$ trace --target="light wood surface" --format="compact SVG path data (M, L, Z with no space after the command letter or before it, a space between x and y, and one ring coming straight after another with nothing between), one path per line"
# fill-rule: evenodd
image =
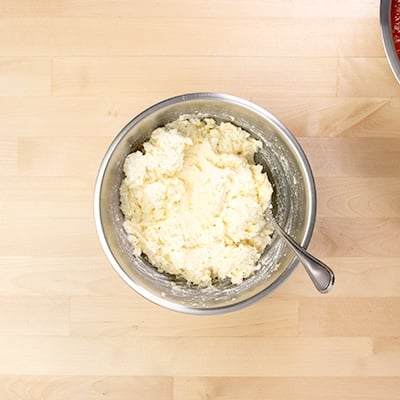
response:
M280 399L285 400L400 400L400 87L390 71L381 42L379 22L379 0L192 0L150 1L124 0L0 0L0 277L0 400L126 400L131 399L200 400ZM296 135L308 156L315 175L318 195L317 222L310 249L334 268L338 279L331 295L318 295L301 267L269 297L241 311L220 316L200 317L178 314L157 307L131 291L114 272L102 252L95 231L92 210L93 185L99 163L114 135L137 113L165 97L192 91L221 91L244 97L272 111Z

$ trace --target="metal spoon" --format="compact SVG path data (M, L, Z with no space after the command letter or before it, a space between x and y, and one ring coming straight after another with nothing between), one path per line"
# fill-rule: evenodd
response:
M315 287L319 292L324 294L329 292L332 288L334 284L335 278L333 271L324 263L313 256L291 238L281 227L276 221L272 215L272 212L269 211L267 217L277 232L286 242L293 251L304 267L312 281Z

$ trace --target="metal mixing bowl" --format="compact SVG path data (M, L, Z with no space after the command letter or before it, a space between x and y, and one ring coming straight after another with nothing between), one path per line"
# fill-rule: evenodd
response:
M396 51L393 38L391 18L392 0L381 0L380 5L380 20L381 30L385 53L390 66L398 82L400 83L400 61Z
M134 257L123 226L123 216L120 210L119 188L123 178L123 163L128 154L137 150L147 140L154 129L174 120L183 114L193 114L202 117L211 117L219 121L229 121L249 132L252 136L263 143L263 147L256 155L256 162L262 164L274 188L273 202L273 212L278 223L299 243L305 248L309 243L314 225L316 208L316 195L312 173L306 157L298 143L288 129L272 115L260 107L243 99L224 94L206 93L195 93L174 97L154 105L131 120L114 139L106 153L100 167L95 189L94 207L97 230L103 248L110 262L120 276L129 286L149 300L157 304L176 311L197 314L213 314L234 310L251 303L268 294L285 280L297 265L297 260L279 236L274 234L271 243L266 249L260 260L261 268L239 285L224 283L206 288L191 286L184 281L175 277L160 273L143 257Z

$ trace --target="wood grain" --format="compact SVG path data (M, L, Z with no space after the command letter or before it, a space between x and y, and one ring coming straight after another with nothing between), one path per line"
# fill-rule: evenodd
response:
M19 138L18 143L18 172L20 176L41 176L39 177L54 176L95 177L104 154L111 142L110 138L92 137L61 137L59 136L50 141L45 137L27 137ZM81 166L85 164L85 171L83 172Z
M400 179L396 177L384 178L380 178L352 177L317 177L316 184L319 195L318 200L318 214L322 217L379 217L396 218L400 217Z
M7 217L3 217L0 227L0 235L3 239L0 243L0 253L4 256L57 256L61 257L78 256L95 256L101 253L101 247L96 237L95 229L93 220L89 217L85 218L64 218L59 220L51 218L24 218L18 219L11 216Z
M0 364L0 374L29 375L34 371L40 375L100 375L119 376L123 374L137 376L289 376L397 376L400 365L400 351L398 338L375 339L367 337L352 337L346 338L328 337L302 338L244 337L168 337L100 337L24 336L22 341L19 336L8 337L2 336L0 342L4 358L8 360L7 365ZM38 364L34 362L38 359L42 361ZM26 361L22 364L21 357Z
M302 0L289 2L273 0L172 0L167 2L130 0L2 0L0 7L0 343L0 400L123 400L130 399L193 400L295 399L398 400L400 391L400 245L400 89L385 57L379 25L379 0ZM244 309L219 316L199 317L167 311L139 296L123 282L107 261L97 237L92 208L94 184L99 164L109 144L126 123L149 106L168 97L192 91L219 91L241 96L269 110L290 129L305 151L315 176L318 201L316 225L309 249L335 270L336 286L327 297L317 293L301 265L269 296Z
M174 313L164 310L154 313L154 306L138 296L98 297L79 297L73 296L71 303L71 329L72 335L81 336L94 336L98 335L115 337L120 336L126 337L133 336L169 336L202 337L229 337L298 336L298 303L296 299L282 298L275 298L268 301L263 301L251 308L239 311L233 314L229 313L220 317L206 316L200 318Z
M375 137L378 129L380 137L400 137L400 122L396 116L400 111L400 104L396 98L362 97L343 97L311 98L307 97L299 98L293 98L289 104L281 99L265 98L260 96L254 100L263 105L266 109L270 109L284 121L288 127L296 136L305 137ZM337 118L338 114L342 118Z
M336 58L313 58L267 57L260 55L256 57L205 57L200 55L193 57L164 56L142 57L55 57L53 63L53 77L52 94L59 96L92 96L131 95L157 91L164 97L177 92L213 91L230 92L236 87L232 94L240 94L246 91L251 86L256 93L268 91L269 96L289 95L284 85L289 83L291 87L290 94L296 96L335 96L337 88ZM175 68L178 62L179 69Z
M308 298L302 298L300 302L299 310L300 336L326 335L329 331L329 335L350 337L353 336L377 336L382 337L389 336L397 336L400 329L400 321L398 317L400 310L400 297L372 298L362 297L364 298L351 298L351 300L346 298L334 299L325 298L316 303L314 299Z
M46 97L42 96L26 97L17 96L9 97L0 97L0 113L4 131L12 132L19 136L39 136L43 137L72 136L94 136L110 137L110 141L132 117L158 101L176 93L171 91L160 96L156 90L152 92L148 91L137 96L69 96ZM376 137L378 130L380 138L396 138L400 137L397 115L400 111L400 102L397 98L339 97L291 97L289 102L286 97L270 97L267 93L259 92L255 93L245 89L246 97L278 116L297 137ZM23 112L25 124L21 124L19 118Z
M51 87L51 59L47 57L2 57L0 59L0 85L1 89L0 96L28 96L49 95Z
M84 256L80 257L74 256L63 257L53 256L0 256L0 263L2 274L0 282L0 295L37 296L98 296L102 299L106 296L130 296L132 304L136 304L137 295L123 282L119 279L105 258L100 254L92 257ZM334 297L395 297L399 295L400 277L398 273L399 258L393 257L388 258L376 257L345 257L324 257L325 261L334 268L339 283L329 296ZM299 265L289 279L274 292L272 296L295 298L299 296L316 297L320 296L313 288L304 270ZM121 317L122 322L131 323L130 313L126 313L126 321ZM93 304L98 300L94 299Z
M400 89L394 77L391 73L390 67L387 60L383 57L381 58L347 57L338 59L338 96L358 96L367 97L371 96L386 97L398 97L400 94ZM379 85L375 84L379 81Z
M9 400L40 400L44 399L55 400L79 399L100 400L125 400L136 396L140 392L140 398L144 400L152 400L156 398L162 400L172 400L172 378L154 377L135 377L83 376L5 376L0 378L0 394L1 398Z
M124 96L60 96L54 97L46 96L24 97L26 96L0 97L0 114L4 131L12 132L19 137L24 136L55 137L60 136L99 136L113 138L123 126L137 114L166 96L177 94L173 91L161 95L156 91ZM397 98L359 97L291 97L289 102L286 96L272 97L265 92L260 91L256 93L243 88L243 95L271 112L282 120L296 137L376 137L378 130L380 138L391 137L396 138L400 137L400 122L396 115L400 113L400 102ZM24 110L24 125L19 120L21 109Z
M0 49L3 55L8 56L32 55L39 56L133 56L210 56L214 57L253 56L281 57L279 56L306 57L366 56L375 57L384 55L379 35L379 25L376 19L360 19L276 18L269 19L259 18L224 18L170 17L113 18L108 17L86 18L79 17L71 18L46 17L36 18L2 18L0 29ZM276 42L275 33L280 31L280 40ZM305 42L309 44L305 47L301 44ZM190 36L190 42L184 39ZM292 49L288 55L287 48Z
M0 176L15 176L17 172L17 138L13 136L6 136L0 135Z
M215 2L211 0L191 0L191 7L182 7L181 0L171 0L167 3L150 0L145 3L135 0L123 0L116 2L111 2L107 0L87 0L83 2L75 0L43 0L39 3L34 0L21 0L17 2L10 0L3 0L0 15L5 16L98 16L143 17L153 16L162 17L214 17L218 18L235 17L264 17L273 18L285 16L292 18L304 17L309 18L355 18L376 18L377 0L366 0L362 2L358 0L339 0L332 2L328 8L324 1L304 0L300 3L282 3L271 0L227 0Z
M0 327L0 336L17 335L25 335L29 336L44 335L56 335L67 336L70 332L70 301L68 297L54 296L56 297L42 297L2 296L0 304L0 311L2 318L2 323Z
M45 255L35 256L0 256L0 264L2 275L0 282L0 296L39 296L55 298L59 296L111 296L117 294L121 296L131 296L133 304L136 296L121 279L117 279L116 273L112 270L102 254L98 253L99 255L91 257L83 256L49 256Z
M400 239L400 218L319 218L316 225L316 230L312 244L311 249L322 256L332 256L359 257L367 256L400 257L400 248L398 244ZM373 233L371 238L371 232Z
M306 152L316 176L335 176L344 177L348 176L357 177L388 177L399 178L400 164L400 138L376 138L301 138L300 141ZM339 154L341 157L334 157Z
M45 96L25 97L21 96L5 97L0 97L0 115L2 119L4 132L12 132L17 137L33 136L58 138L58 136L71 137L109 137L110 141L130 119L143 110L160 100L160 94L147 92L139 96L113 97L59 97ZM20 117L22 108L24 112L24 124L21 124Z
M70 218L84 218L90 214L92 210L93 179L89 177L78 176L74 177L46 176L37 177L33 180L31 176L20 176L16 177L4 176L0 178L0 185L3 189L0 199L0 215L18 218L28 218L32 217L32 210L26 207L27 198L35 204L35 218L57 218L61 219Z
M337 257L328 257L324 256L323 260L335 270L336 282L335 290L330 293L330 297L355 297L366 298L399 297L400 276L398 273L399 257L380 257L376 256L354 257L345 257L342 255ZM306 273L300 265L291 276L273 295L283 296L320 297L320 294L315 291ZM315 254L322 257L317 251Z
M339 398L351 400L363 399L370 400L382 400L382 394L385 393L385 400L397 400L397 396L400 386L400 378L352 377L345 377L337 378L333 377L303 378L285 378L267 377L237 378L217 377L215 378L177 378L174 382L174 398L178 400L201 400L205 399L226 400L234 400L280 398L288 400L335 400Z

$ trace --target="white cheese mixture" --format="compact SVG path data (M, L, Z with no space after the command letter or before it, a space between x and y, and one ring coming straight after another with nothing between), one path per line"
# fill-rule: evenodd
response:
M200 119L188 116L182 116L175 121L153 131L150 140L144 144L144 152L137 151L127 156L124 166L125 177L120 188L121 209L125 217L124 226L136 255L145 254L153 265L160 271L184 277L188 282L202 286L211 285L214 280L228 279L234 284L238 284L259 268L257 261L270 239L273 230L263 215L270 203L272 188L261 166L254 163L254 155L261 146L260 142L250 137L249 133L228 122L218 124L211 118Z

